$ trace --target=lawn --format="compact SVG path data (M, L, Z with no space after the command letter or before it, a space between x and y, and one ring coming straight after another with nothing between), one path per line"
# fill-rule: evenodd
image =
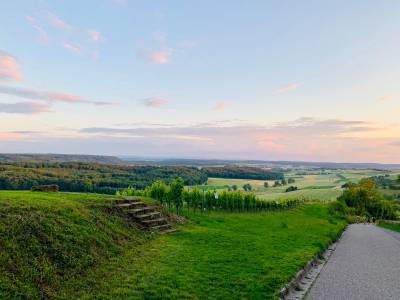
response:
M141 232L119 215L110 214L108 196L64 193L0 192L0 247L2 251L0 257L0 299L7 299L154 299L262 299L277 298L279 291L306 262L324 249L344 229L345 222L329 215L327 206L323 204L307 204L293 210L257 213L230 213L214 212L187 215L188 222L179 226L179 232L172 235L149 234Z
M389 229L395 231L400 232L400 224L392 224L386 223L382 223L377 226L379 226L383 228Z
M131 255L128 251L116 264L125 266L112 276L104 287L98 286L96 294L105 299L277 299L279 291L306 262L319 253L341 232L345 225L345 221L335 219L329 215L326 205L318 204L310 204L290 211L263 213L226 213L214 212L206 214L189 215L191 223L180 228L179 232L173 235L157 237L149 243L149 248L142 258L147 261L139 277L136 272L143 264L137 260L132 263L127 263ZM109 274L107 269L103 274Z

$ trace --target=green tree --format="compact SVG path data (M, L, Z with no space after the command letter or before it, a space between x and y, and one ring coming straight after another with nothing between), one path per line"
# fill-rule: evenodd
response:
M269 187L269 184L266 180L264 183L264 187L267 188Z
M277 180L275 181L273 186L276 187L282 186L281 185L280 181Z
M182 195L184 187L184 182L182 178L180 177L178 178L173 180L170 185L170 196L171 200L175 205L178 216L179 215L182 207L183 202Z
M291 178L289 178L288 181L289 184L295 183L295 179Z
M252 186L248 183L247 183L243 185L243 189L246 191L251 191L252 190Z
M237 186L236 184L235 184L230 187L233 189L231 190L236 191L238 187Z

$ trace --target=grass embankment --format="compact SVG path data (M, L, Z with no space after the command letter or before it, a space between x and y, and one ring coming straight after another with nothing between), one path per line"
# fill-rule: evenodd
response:
M385 223L382 223L378 224L378 226L395 231L400 232L400 224L393 224Z
M202 299L206 298L233 299L256 299L277 298L278 292L306 262L326 247L344 228L346 222L329 215L327 206L322 204L308 204L292 210L260 213L229 213L213 212L204 214L188 215L191 221L181 227L178 233L171 235L146 235L129 226L120 217L108 214L99 195L65 194L47 194L23 192L0 192L0 250L0 298L38 298L42 297L64 299L176 299L181 298Z
M107 196L92 194L54 193L12 192L0 191L0 299L46 299L63 298L68 299L71 291L75 289L88 289L91 278L86 277L87 272L101 266L111 258L121 254L125 248L132 244L137 245L146 243L146 236L125 222L123 218L108 213ZM74 280L74 285L68 283Z

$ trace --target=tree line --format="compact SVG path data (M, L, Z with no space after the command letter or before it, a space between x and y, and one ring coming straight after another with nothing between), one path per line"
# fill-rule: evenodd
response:
M185 185L195 185L207 183L207 175L197 168L178 166L165 166L161 167L153 166L136 166L110 165L95 163L67 162L15 162L13 163L0 163L0 189L7 190L30 190L33 186L58 184L60 191L114 194L119 190L130 186L139 189L144 189L155 181L161 179L168 183L179 177L182 177Z
M221 167L203 167L202 170L206 173L208 177L224 178L243 179L266 180L284 180L284 176L283 172L268 170L256 167L240 166L225 166Z

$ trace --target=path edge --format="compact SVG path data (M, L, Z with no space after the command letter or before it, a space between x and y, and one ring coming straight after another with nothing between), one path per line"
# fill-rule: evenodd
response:
M279 293L280 299L284 300L295 299L303 299L306 295L315 281L321 271L323 267L328 261L332 254L335 250L338 244L344 233L347 230L348 226L347 224L338 234L336 239L332 242L322 254L316 254L301 270L297 272L293 279L282 288ZM299 286L303 286L303 289L299 290ZM307 280L307 283L304 283L304 280Z

